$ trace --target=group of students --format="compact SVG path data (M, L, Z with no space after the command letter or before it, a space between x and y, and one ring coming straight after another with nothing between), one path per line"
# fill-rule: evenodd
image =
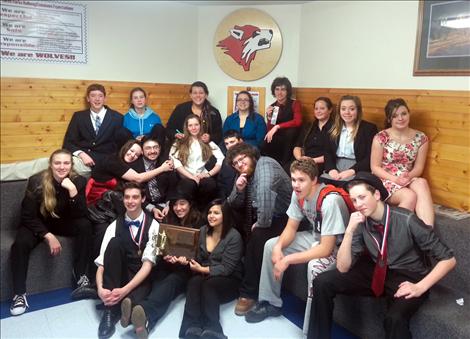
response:
M409 127L409 109L402 99L391 99L385 108L386 129L378 133L376 126L364 120L360 98L346 95L338 101L336 115L331 99L322 96L314 102L314 120L300 131L302 120L300 102L291 98L293 88L287 78L276 78L271 87L275 102L266 109L267 123L255 110L250 92L240 92L236 99L237 111L226 119L223 128L220 113L209 103L207 86L199 81L192 84L190 92L191 101L177 105L164 129L158 116L146 104L146 92L139 87L131 91L131 109L124 117L105 105L105 88L97 83L87 88L88 109L74 114L65 135L63 148L51 154L48 168L30 178L22 206L21 225L11 251L14 295L10 310L13 315L23 314L28 307L25 282L30 251L44 239L49 246L51 255L60 255L61 245L55 235L77 236L73 273L78 287L71 294L76 299L97 296L102 300L103 313L98 331L99 338L110 338L120 317L122 327L133 324L137 337L145 339L177 295L186 291L186 303L179 336L185 338L225 338L219 319L219 305L239 297L234 312L249 322L259 322L270 316L281 316L281 284L283 274L290 265L308 263L309 292L303 331L308 338L329 338L334 297L337 293L386 296L391 302L385 323L386 332L393 338L410 338L408 323L431 287L456 265L453 254L433 233L434 216L429 188L422 177L428 144L424 134ZM157 257L152 239L159 230L159 222L201 229L197 258L167 256ZM347 188L356 211L352 215L340 194L326 194L318 210L317 199L328 184ZM431 255L438 263L432 269L426 266L421 252ZM76 173L84 173L90 173L88 180ZM377 224L384 224L384 231L376 230Z

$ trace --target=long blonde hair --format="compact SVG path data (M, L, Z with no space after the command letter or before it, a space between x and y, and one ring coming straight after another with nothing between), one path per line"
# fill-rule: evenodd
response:
M48 169L44 170L42 176L41 184L42 192L42 201L40 207L40 213L45 217L50 216L54 218L59 218L55 211L56 205L57 205L56 192L54 185L54 179L52 171L52 165L53 159L56 155L60 154L64 154L69 155L71 160L72 164L71 170L69 174L69 178L72 179L79 175L74 171L73 166L73 161L71 152L65 149L58 149L52 153L49 159L49 165Z
M202 157L205 162L209 160L213 153L211 147L207 144L202 141L201 137L203 133L201 121L200 117L194 114L189 114L186 118L184 122L184 138L177 140L176 145L176 150L178 153L178 158L185 167L188 161L190 150L191 143L193 139L188 129L188 121L191 119L196 119L201 127L198 135L197 136L197 141L199 142L202 152Z
M360 99L358 96L346 95L341 97L337 106L337 111L335 117L334 123L330 131L330 136L334 141L338 138L344 125L344 122L340 114L341 106L342 101L349 100L353 101L355 103L357 111L357 116L354 128L352 132L352 137L354 141L363 116L362 104Z

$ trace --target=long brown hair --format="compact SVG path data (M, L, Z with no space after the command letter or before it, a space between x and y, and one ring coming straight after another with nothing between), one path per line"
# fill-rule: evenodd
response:
M198 135L197 136L197 142L199 142L202 151L202 155L203 161L208 161L212 154L212 150L210 146L202 141L201 137L203 133L201 121L201 118L195 114L191 114L186 117L184 124L184 137L176 142L176 150L178 153L178 158L185 167L188 161L190 150L191 142L193 142L193 138L188 129L188 123L190 119L196 119L201 127Z
M357 116L354 128L352 132L352 137L354 141L356 136L363 116L362 105L360 98L358 96L346 95L341 97L338 104L336 113L334 123L330 131L330 135L333 140L336 140L339 136L344 125L344 122L340 114L341 106L342 101L350 100L354 102L356 106L357 112Z
M60 218L55 212L55 208L57 205L56 191L54 185L54 179L52 171L52 165L53 159L56 155L60 154L64 154L69 155L72 164L71 169L69 174L69 178L72 179L78 176L73 167L73 160L71 152L65 149L58 149L52 153L49 159L49 165L48 169L44 170L42 176L41 184L42 192L42 201L40 207L40 213L45 217L50 216L54 218Z

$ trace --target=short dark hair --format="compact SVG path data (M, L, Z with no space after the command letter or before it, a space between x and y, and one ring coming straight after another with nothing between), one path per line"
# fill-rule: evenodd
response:
M290 99L292 95L293 92L292 85L288 78L286 77L278 77L274 79L271 85L271 92L274 97L275 95L275 88L281 86L285 86L287 91L287 99Z
M141 144L142 146L146 143L150 141L156 142L161 148L161 146L159 140L155 137L151 135L144 135L141 140Z
M260 155L258 150L253 146L244 142L235 145L227 151L227 153L226 157L229 164L232 164L234 159L239 155L242 154L253 159L255 162L259 159Z
M238 139L242 139L242 138L241 134L237 131L233 129L231 129L224 132L223 140L234 137Z
M143 186L137 182L124 182L122 186L122 192L124 193L126 190L131 189L137 189L140 191L142 199L144 196L145 198L145 190Z
M98 91L102 92L106 97L106 91L104 86L100 84L95 84L97 83L93 84L92 84L87 87L86 94L87 98L89 96L90 92L94 91Z
M306 159L294 160L292 163L290 167L290 172L298 171L302 172L306 174L310 177L311 181L317 178L319 173L318 167L313 159L309 158L310 159Z
M215 199L210 202L207 207L206 211L206 218L209 211L211 207L218 205L220 204L223 218L221 237L221 239L224 239L229 230L234 227L234 221L231 208L229 204L220 199ZM212 227L208 226L207 233L209 235L211 235L213 231Z

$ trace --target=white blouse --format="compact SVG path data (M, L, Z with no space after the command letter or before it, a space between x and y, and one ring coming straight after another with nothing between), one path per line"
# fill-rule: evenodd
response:
M202 150L199 142L193 141L190 146L189 156L187 162L186 166L183 167L189 172L194 175L202 173L208 173L207 169L204 167L206 163L202 157ZM215 143L211 141L208 145L211 147L212 152L216 159L216 164L221 166L224 160L224 156L221 150ZM170 156L174 163L175 169L184 166L178 158L179 152L175 143L172 147L170 151Z

